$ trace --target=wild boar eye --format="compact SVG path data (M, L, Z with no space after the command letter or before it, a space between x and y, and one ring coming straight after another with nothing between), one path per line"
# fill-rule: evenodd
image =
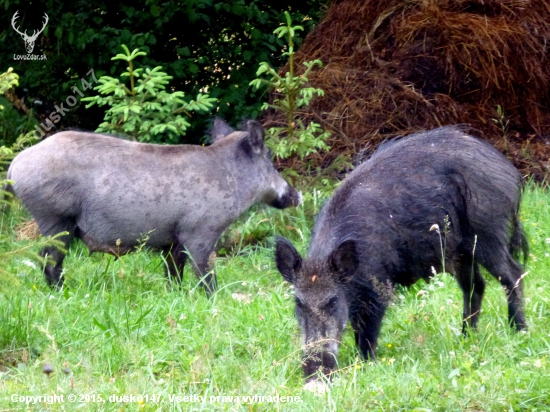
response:
M337 305L338 296L334 296L333 297L329 299L329 300L323 307L323 309L327 311L331 311L335 309Z

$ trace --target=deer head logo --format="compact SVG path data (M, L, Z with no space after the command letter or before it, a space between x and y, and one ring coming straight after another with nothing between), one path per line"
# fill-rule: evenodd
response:
M44 13L45 20L42 27L38 32L35 29L30 37L26 33L26 29L23 34L16 26L16 21L18 17L18 11L12 16L12 26L17 33L21 35L25 43L26 51L30 54L34 50L35 42L39 34L43 31L49 20L48 15Z

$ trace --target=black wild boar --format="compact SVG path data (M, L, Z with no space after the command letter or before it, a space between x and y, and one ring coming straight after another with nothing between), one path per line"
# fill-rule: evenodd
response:
M235 131L220 119L216 119L211 133L214 143L207 147L187 145L172 146L138 143L98 134L72 131L61 132L20 153L13 161L8 170L8 179L15 181L12 189L35 219L43 235L53 235L63 231L70 233L62 239L68 247L74 236L80 238L92 252L99 251L119 255L131 251L145 235L147 246L161 250L167 258L169 274L180 280L188 252L192 258L197 276L202 279L208 293L216 288L215 275L208 272L208 260L220 235L236 218L254 204L260 202L282 209L300 203L301 195L278 174L273 166L264 143L263 129L257 121L247 121L245 131ZM61 275L64 254L53 248L45 248L41 255L48 254L56 263L45 267L46 280L50 285L61 286L63 282Z
M340 339L349 318L354 331L357 344L365 358L374 358L381 322L396 284L408 286L420 279L429 280L434 268L439 272L444 268L455 276L463 292L464 302L464 332L467 326L476 327L485 286L479 267L483 266L503 285L507 295L509 321L517 330L527 328L522 305L522 268L514 258L522 252L526 259L528 246L518 215L523 180L512 164L488 143L467 135L457 127L445 127L392 141L381 146L368 161L357 167L342 183L317 217L307 257L304 261L291 243L282 237L277 240L275 257L277 267L284 279L295 285L296 314L301 330L305 351L304 370L308 383L315 383L315 374L319 370L326 374L334 372Z

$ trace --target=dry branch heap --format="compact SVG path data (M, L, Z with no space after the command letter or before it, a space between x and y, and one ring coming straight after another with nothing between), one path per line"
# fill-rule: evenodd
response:
M540 0L334 0L321 23L308 35L296 56L297 63L320 58L324 67L310 73L311 86L325 90L325 97L314 100L311 106L300 114L304 122L317 121L333 134L329 144L333 149L328 153L315 155L309 162L326 169L340 154L358 162L384 139L450 124L470 124L476 134L488 140L508 155L523 172L532 174L540 181L547 175L550 150L550 66L549 61L550 29L550 1ZM273 112L264 119L268 127L281 122ZM300 162L293 161L293 167L300 167Z

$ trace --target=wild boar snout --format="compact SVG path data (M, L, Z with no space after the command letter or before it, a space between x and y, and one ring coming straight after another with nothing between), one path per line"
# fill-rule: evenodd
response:
M270 206L280 209L284 209L288 207L296 207L300 205L302 201L302 196L300 192L299 192L287 182L284 179L280 178L272 186L272 197L271 201L267 202Z

